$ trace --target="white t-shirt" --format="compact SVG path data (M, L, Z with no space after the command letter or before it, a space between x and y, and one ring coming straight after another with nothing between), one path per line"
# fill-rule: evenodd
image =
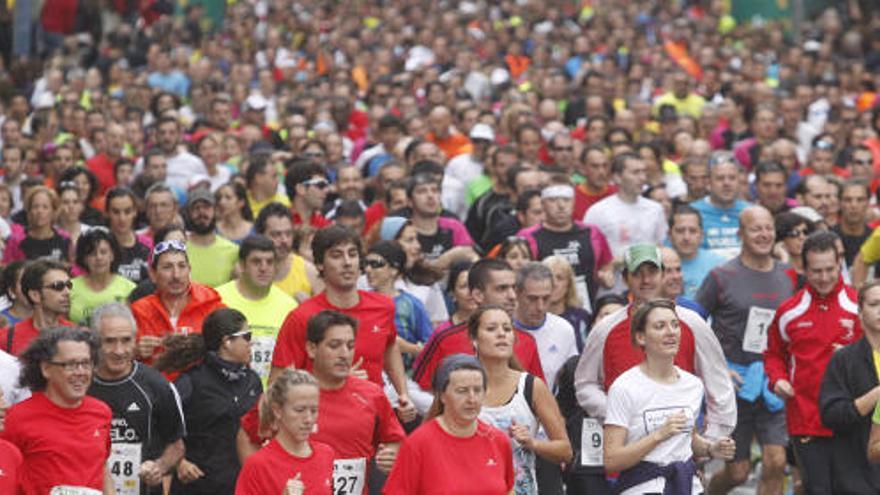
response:
M200 158L188 152L182 151L176 155L167 159L167 170L166 183L170 186L185 191L188 189L190 179L197 175L201 175L208 176L207 170Z
M620 257L627 246L637 243L646 243L659 244L665 239L667 232L667 223L662 206L655 201L639 196L636 202L631 204L623 202L617 193L600 201L588 209L584 217L584 223L596 225L605 236L615 258Z
M0 351L0 388L2 388L2 395L7 407L10 407L30 397L31 393L27 388L23 388L19 386L19 379L21 366L17 358L5 352Z
M408 292L424 303L426 309L431 322L435 323L447 321L449 317L442 291L438 283L433 284L429 286L416 284L402 278L395 283L395 288Z
M577 346L574 331L570 323L563 318L554 314L547 313L543 324L536 328L530 328L517 321L517 328L527 332L535 338L543 373L548 386L552 391L559 370L570 357L578 354Z
M643 373L640 366L635 366L622 374L614 381L609 390L605 425L621 426L627 429L626 444L632 444L645 437L661 427L669 416L680 411L685 411L690 427L686 433L676 435L657 445L643 460L660 465L686 461L693 456L691 445L692 433L704 394L703 384L697 377L676 367L679 377L675 383L669 384L657 382ZM650 492L663 493L666 481L660 477L624 491L622 495L635 495ZM693 479L693 493L702 493L702 487L696 475Z

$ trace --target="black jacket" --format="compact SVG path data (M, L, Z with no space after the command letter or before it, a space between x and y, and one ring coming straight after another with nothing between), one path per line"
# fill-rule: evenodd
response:
M262 385L258 375L246 365L235 364L221 359L214 353L208 353L203 363L181 375L175 382L181 398L186 425L185 458L200 468L206 475L188 484L182 484L175 476L172 482L171 493L193 495L232 495L241 466L238 459L235 440L239 427L240 418L257 402L262 392Z
M871 415L861 416L855 408L854 400L863 395L878 385L878 379L870 344L863 338L836 352L829 363L821 384L819 399L821 421L835 432L832 441L832 469L833 493L837 495L874 494L880 493L880 466L867 463L867 447L871 426Z

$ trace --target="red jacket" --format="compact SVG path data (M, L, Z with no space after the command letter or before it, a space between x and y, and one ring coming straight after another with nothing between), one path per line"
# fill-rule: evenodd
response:
M191 281L189 292L189 300L177 319L176 325L172 325L169 315L159 296L155 293L138 300L131 305L131 309L135 317L138 329L136 334L138 339L144 336L154 336L163 337L186 329L186 332L201 333L204 318L216 309L225 307L222 303L219 294L212 288ZM154 352L154 357L165 350L160 347ZM153 359L146 360L148 365Z
M795 392L795 396L787 401L786 408L788 430L790 435L831 437L834 432L821 423L818 400L821 381L836 346L845 346L859 339L862 333L858 315L857 292L852 288L845 285L841 279L832 291L824 297L819 296L809 284L778 307L768 332L768 346L763 357L771 391L778 380L789 380Z

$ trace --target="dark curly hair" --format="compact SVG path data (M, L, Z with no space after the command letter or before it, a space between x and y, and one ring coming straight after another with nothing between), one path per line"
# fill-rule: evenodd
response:
M115 237L105 228L100 227L91 229L79 237L76 244L76 248L75 261L78 266L89 272L85 259L96 251L101 241L107 242L112 252L113 258L110 269L110 273L116 273L122 257L122 253L119 245Z
M224 337L240 331L247 322L245 316L237 310L229 308L219 308L210 313L203 321L202 333L194 333L186 335L172 335L166 338L163 343L166 349L156 361L155 368L161 372L178 371L183 371L192 367L202 360L209 351L218 352Z
M22 364L20 376L20 386L26 387L35 392L44 390L47 386L47 381L42 372L41 363L50 361L57 355L59 343L65 341L86 343L89 347L92 364L97 365L98 359L99 341L93 332L77 327L57 327L43 330L39 334L19 357Z

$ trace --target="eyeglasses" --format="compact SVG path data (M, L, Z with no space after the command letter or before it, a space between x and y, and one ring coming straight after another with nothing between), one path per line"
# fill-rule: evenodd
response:
M172 250L186 253L187 250L184 242L179 240L174 239L161 242L155 245L152 253L154 258L164 253Z
M380 259L367 259L365 262L366 266L375 269L385 268L389 264L385 261Z
M574 150L573 146L557 146L553 148L555 151L559 151L570 152Z
M227 335L230 339L234 339L235 338L240 337L249 342L250 342L252 337L252 333L249 329L245 331L241 331L237 332Z
M807 230L805 229L795 229L793 230L788 232L786 236L786 237L791 238L806 237L807 235Z
M325 153L321 152L307 152L303 154L306 158L323 158L325 157Z
M873 164L872 160L869 159L865 160L852 160L855 165L865 166L869 166L873 165Z
M311 179L303 182L302 184L307 187L311 187L312 186L322 190L327 188L329 185L328 181L324 179Z
M48 361L48 364L55 366L61 367L64 372L70 373L74 372L79 369L86 371L92 371L94 368L94 363L90 360L84 360L80 361L68 361L64 362Z
M72 280L68 280L62 281L60 280L43 286L44 289L49 289L57 292L61 292L65 289L71 290L73 286Z

